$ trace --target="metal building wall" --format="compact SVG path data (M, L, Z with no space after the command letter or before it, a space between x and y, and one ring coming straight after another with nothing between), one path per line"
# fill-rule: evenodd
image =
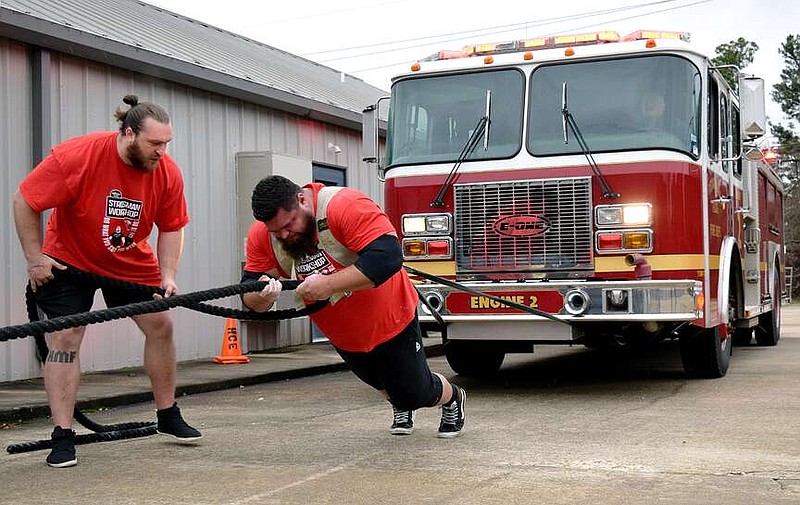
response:
M182 292L196 291L237 283L239 279L236 256L237 227L236 222L234 156L237 151L268 151L309 158L314 162L347 168L348 184L369 194L381 203L382 196L375 172L360 160L361 142L360 132L325 124L222 96L61 54L51 54L51 119L53 144L90 131L117 129L112 114L125 94L131 93L164 106L171 115L175 135L168 151L183 171L186 195L192 220L186 229L185 249L177 280ZM27 141L16 138L30 130L25 123L30 115L26 100L26 83L18 80L25 74L24 47L5 42L0 47L3 55L11 53L18 68L3 71L0 100L17 108L0 118L0 140L10 145L1 155L14 172L3 179L3 194L11 195L29 167L30 148L21 148ZM81 352L82 371L96 371L141 365L143 337L130 319L89 326ZM225 320L184 309L172 310L175 325L178 361L207 358L219 354ZM23 302L10 302L20 291L25 279L25 264L19 249L10 214L5 214L7 225L0 232L0 244L4 253L4 302L0 311L0 326L27 321ZM0 381L32 377L40 374L32 353L32 342L0 344ZM227 306L236 306L237 300L227 299L211 302ZM327 147L329 142L341 146L340 154ZM97 294L95 308L102 307L102 298ZM0 65L9 65L7 56Z
M31 85L31 72L26 47L4 38L0 38L0 196L3 205L0 211L0 255L2 262L0 269L0 325L23 323L27 321L24 298L24 288L27 278L24 258L16 235L13 217L12 195L30 167L32 149L30 113L32 108ZM32 339L17 339L0 343L0 381L23 379L39 374L39 368L35 358L35 349Z

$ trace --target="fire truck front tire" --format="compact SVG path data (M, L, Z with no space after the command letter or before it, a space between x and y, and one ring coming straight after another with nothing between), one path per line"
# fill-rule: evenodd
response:
M732 338L721 339L722 333L719 326L712 328L701 328L692 333L686 334L680 337L679 342L681 358L684 370L690 377L703 378L719 378L725 376L729 367L732 349Z
M505 351L501 344L493 342L461 340L445 340L443 347L444 352L449 365L453 371L460 375L467 376L485 376L495 374L503 363L505 356Z

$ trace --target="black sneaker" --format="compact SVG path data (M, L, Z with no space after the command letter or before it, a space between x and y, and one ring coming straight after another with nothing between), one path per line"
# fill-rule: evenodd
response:
M408 435L412 433L413 429L414 410L398 410L393 405L393 423L390 429L390 433L394 435Z
M197 430L186 423L182 417L179 408L175 402L172 407L165 409L157 410L157 418L158 420L157 433L164 435L168 435L181 442L193 442L202 438L202 434Z
M465 418L466 393L464 389L454 385L457 393L456 398L448 405L442 405L442 416L437 436L440 438L452 438L461 435L464 426Z
M52 467L58 468L71 467L77 465L77 459L75 447L75 432L70 429L64 429L60 426L56 426L53 431L51 436L52 446L51 452L46 459L47 464Z

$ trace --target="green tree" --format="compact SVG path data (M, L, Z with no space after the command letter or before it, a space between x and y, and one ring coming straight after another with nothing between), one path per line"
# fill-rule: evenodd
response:
M789 124L771 124L771 133L780 140L779 172L785 184L784 224L784 237L786 248L786 266L792 266L794 271L800 272L800 139L792 124L800 122L800 35L788 35L778 52L784 58L784 67L780 75L781 81L773 86L772 99L781 106L781 110L786 114L789 120ZM794 286L790 287L794 292L798 283L794 281Z
M716 66L729 65L734 65L738 67L740 71L753 62L754 54L759 48L755 42L748 41L741 37L728 43L718 45L715 50L717 56L711 60ZM736 71L730 68L724 68L719 70L733 90L738 89L738 79Z

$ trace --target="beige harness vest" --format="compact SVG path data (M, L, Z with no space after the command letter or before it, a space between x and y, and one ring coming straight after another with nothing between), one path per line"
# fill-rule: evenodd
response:
M333 235L327 222L326 213L328 204L333 197L343 187L323 187L318 191L315 215L319 250L325 253L341 266L346 267L354 264L358 255L344 246ZM288 254L274 234L270 233L271 242L275 256L283 272L293 278L295 277L294 265L296 260ZM336 302L346 294L336 293L331 298L331 304Z

